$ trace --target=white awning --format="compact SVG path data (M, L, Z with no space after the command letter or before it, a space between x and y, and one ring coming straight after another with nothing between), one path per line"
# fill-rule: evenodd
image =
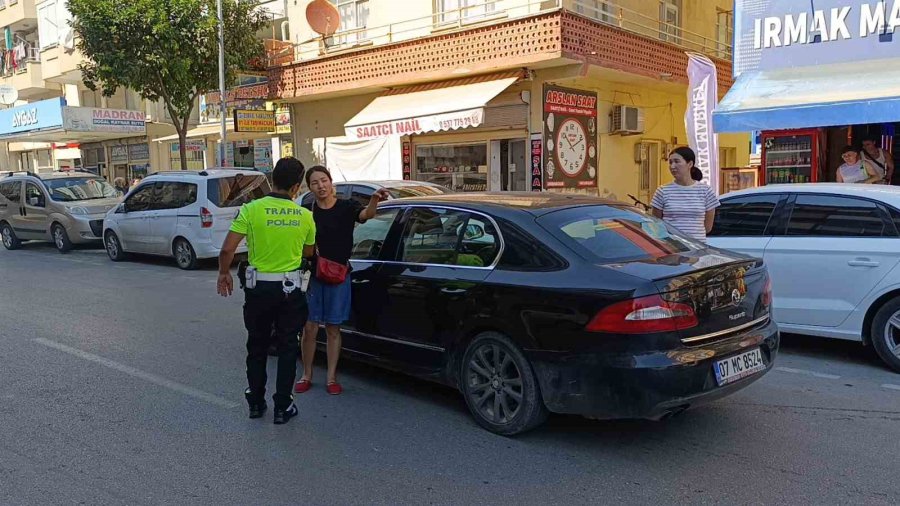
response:
M221 123L203 124L188 130L186 134L186 139L207 138L218 140L221 136ZM234 132L233 120L226 121L226 134L229 141L262 139L276 136L274 132L267 133L255 132ZM178 142L180 137L176 134L154 139L153 140L157 142Z
M391 92L375 99L359 113L345 124L346 136L352 139L367 139L397 135L409 135L479 126L484 120L484 106L518 80L517 76L499 78L450 86L435 87L428 85Z
M739 132L890 122L900 121L900 59L886 59L742 73L714 112L714 128L716 132Z

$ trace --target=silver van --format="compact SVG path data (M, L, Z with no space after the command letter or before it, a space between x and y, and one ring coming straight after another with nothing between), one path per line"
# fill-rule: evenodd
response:
M39 175L25 172L12 173L0 179L0 234L5 249L12 250L20 248L22 241L33 240L52 241L61 253L67 253L75 244L100 242L102 237L103 220L107 212L118 204L121 199L119 192L105 180L92 173L79 171L67 171Z

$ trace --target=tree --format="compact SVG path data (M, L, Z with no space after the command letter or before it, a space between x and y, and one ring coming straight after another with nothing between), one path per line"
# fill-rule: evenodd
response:
M101 89L105 96L112 96L120 86L137 91L145 100L163 101L179 137L182 168L187 168L186 139L189 119L199 96L218 89L218 28L216 0L68 0L68 7L74 18L72 25L77 37L77 46L87 59L79 65L85 85L92 90ZM226 84L234 84L237 72L247 70L253 61L260 61L264 55L264 46L256 35L267 23L267 15L256 8L257 2L245 0L222 0L224 25ZM224 115L225 96L221 98Z

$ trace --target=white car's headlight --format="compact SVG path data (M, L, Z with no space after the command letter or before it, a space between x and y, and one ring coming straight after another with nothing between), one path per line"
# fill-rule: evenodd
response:
M86 208L81 206L71 206L73 207L69 207L69 212L74 215L85 215L89 214Z

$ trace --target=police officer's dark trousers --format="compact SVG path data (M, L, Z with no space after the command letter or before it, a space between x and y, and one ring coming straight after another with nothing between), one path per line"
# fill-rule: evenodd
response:
M276 408L286 408L292 403L292 390L296 374L296 365L298 353L298 336L306 322L308 313L305 295L298 288L289 294L283 293L282 282L258 281L254 289L245 288L244 321L248 331L247 350L247 376L250 390L247 396L249 404L261 404L265 402L268 349L273 340L278 352L278 365L276 385L276 392L273 398Z

